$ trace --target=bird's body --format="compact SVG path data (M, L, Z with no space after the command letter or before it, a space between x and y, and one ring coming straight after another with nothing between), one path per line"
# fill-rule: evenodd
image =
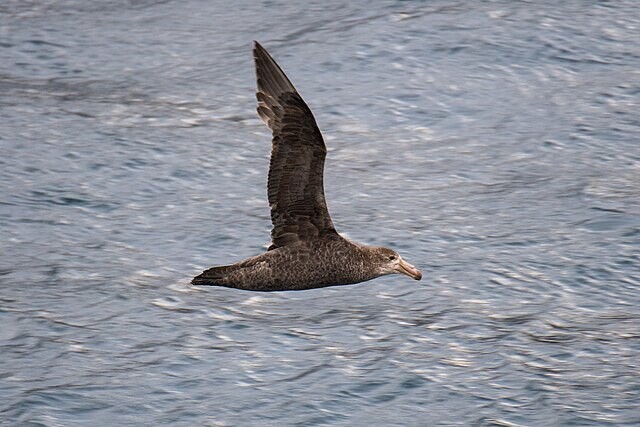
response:
M200 275L206 277L194 279L193 284L208 284L212 277L219 275L216 279L216 285L256 291L293 290L299 290L357 283L369 280L379 276L379 271L364 267L376 260L376 255L367 248L338 236L334 239L318 239L306 244L301 244L274 249L255 257L249 258L233 265L213 268Z
M210 268L192 280L193 285L211 285L258 291L299 290L357 283L387 274L402 273L420 281L422 274L391 249L361 245L340 236L334 228L324 199L323 174L326 147L311 111L278 65L262 46L256 42L254 50L258 88L258 114L273 132L271 160L267 187L273 227L271 235L273 243L267 252L232 265Z

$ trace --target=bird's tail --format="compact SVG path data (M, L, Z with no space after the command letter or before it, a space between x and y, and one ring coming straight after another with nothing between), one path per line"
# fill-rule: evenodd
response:
M191 282L192 285L221 286L225 286L227 283L226 279L230 273L234 271L238 267L234 265L229 265L227 266L223 266L213 267L204 271L199 275L193 278Z

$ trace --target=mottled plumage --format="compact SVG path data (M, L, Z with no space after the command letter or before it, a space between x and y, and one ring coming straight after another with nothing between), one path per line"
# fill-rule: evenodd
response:
M258 114L272 131L272 149L268 180L268 196L273 226L271 234L272 243L267 252L232 265L210 268L192 280L193 285L212 285L259 291L296 290L357 283L387 274L402 273L420 281L421 273L389 248L369 247L352 242L339 235L334 228L325 201L323 183L323 173L326 149L321 133L310 110L280 67L260 44L255 42L254 52L257 80Z

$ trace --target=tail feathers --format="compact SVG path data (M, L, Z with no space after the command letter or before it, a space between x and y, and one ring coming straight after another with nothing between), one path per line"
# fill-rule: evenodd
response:
M204 271L199 275L193 278L191 282L192 285L218 286L222 285L223 287L226 283L225 279L228 275L230 273L235 270L235 266L231 265L232 266L225 266L213 267Z

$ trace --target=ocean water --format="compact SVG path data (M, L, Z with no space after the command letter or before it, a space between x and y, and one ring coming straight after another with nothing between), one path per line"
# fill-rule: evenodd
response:
M311 426L412 425L469 426L640 425L640 13L635 2L543 2L357 1L291 2L10 0L0 6L0 425L41 426L127 425L216 426L279 425ZM420 283L403 276L389 276L358 285L298 292L260 294L221 288L192 288L188 281L202 269L259 254L269 242L270 221L265 189L271 136L256 114L251 41L258 40L277 58L314 112L329 149L324 179L328 202L337 230L360 242L393 247L425 274Z

